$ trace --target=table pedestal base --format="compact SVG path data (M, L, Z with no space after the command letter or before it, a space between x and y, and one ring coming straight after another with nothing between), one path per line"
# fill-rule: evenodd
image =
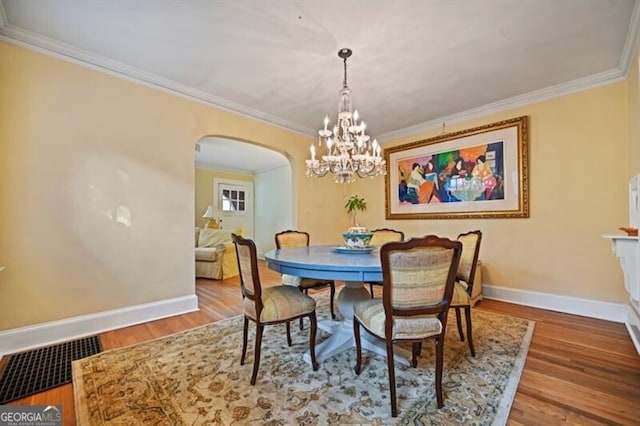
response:
M331 334L330 337L315 347L316 355L316 359L319 363L338 354L355 347L355 340L353 330L353 304L358 301L370 299L370 294L364 287L362 282L346 282L338 297L338 308L344 319L343 321L336 321L328 320L319 322L317 327ZM386 357L386 345L384 341L373 336L361 327L361 341L363 349L379 354ZM411 358L411 352L407 350L394 346L394 361L408 366ZM302 356L306 362L310 363L310 355L308 351Z
M352 322L345 322L331 321L332 325L326 323L330 321L322 321L322 327L319 322L318 327L325 330L332 328L332 335L327 339L315 347L316 355L316 360L320 363L338 354L348 350L353 349L355 355L355 341ZM361 327L361 341L363 350L371 351L380 355L386 358L386 346L384 341L373 336ZM406 365L410 365L411 352L400 347L394 346L394 361ZM308 351L302 356L305 361L311 364L310 355Z

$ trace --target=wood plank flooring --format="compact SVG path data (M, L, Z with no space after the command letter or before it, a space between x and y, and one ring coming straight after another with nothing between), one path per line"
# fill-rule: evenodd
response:
M640 359L623 324L582 317L489 300L484 300L473 308L535 320L535 330L525 366L511 410L508 425L552 425L563 424L586 425L640 425ZM131 345L230 317L241 313L239 281L237 277L222 281L197 279L197 289L200 311L102 333L101 338L104 350ZM73 388L70 384L12 402L16 405L63 405L63 425L75 425ZM277 285L280 280L279 274L269 270L261 263L261 277L265 285Z

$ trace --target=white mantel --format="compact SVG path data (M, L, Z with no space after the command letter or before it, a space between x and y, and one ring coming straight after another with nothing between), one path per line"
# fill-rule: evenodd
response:
M625 289L629 294L629 308L628 317L625 323L638 353L640 354L640 242L638 236L619 235L601 235L605 238L611 240L613 254L619 258L621 267L623 271ZM629 185L629 213L630 227L638 228L640 221L640 174L631 179Z
M630 294L631 299L640 302L640 247L637 236L607 235L603 235L603 237L611 240L613 253L619 258L624 277L624 283L626 291Z
M638 236L634 237L618 235L603 235L603 237L611 240L613 252L619 259L623 272L625 289L630 294L630 303L628 315L625 323L629 333L639 354L640 354L640 245Z

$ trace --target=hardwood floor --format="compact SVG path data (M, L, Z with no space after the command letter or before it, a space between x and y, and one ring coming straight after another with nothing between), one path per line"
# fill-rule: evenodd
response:
M508 425L551 425L560 424L597 425L607 424L638 425L640 413L640 359L623 324L582 317L489 300L484 300L473 308L525 318L536 321L535 330L520 383L512 406ZM200 311L102 333L101 340L105 350L134 344L202 325L241 313L239 281L238 277L222 281L197 279L197 289ZM63 405L64 425L75 425L75 417L72 385L69 384L13 402L14 405ZM269 270L261 263L261 275L264 285L277 285L280 280L279 274Z

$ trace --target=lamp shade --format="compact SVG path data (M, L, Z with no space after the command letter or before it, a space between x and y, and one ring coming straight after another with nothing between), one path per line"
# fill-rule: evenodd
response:
M210 219L215 218L215 212L213 206L208 206L208 207L206 211L203 216L203 218L207 218Z

